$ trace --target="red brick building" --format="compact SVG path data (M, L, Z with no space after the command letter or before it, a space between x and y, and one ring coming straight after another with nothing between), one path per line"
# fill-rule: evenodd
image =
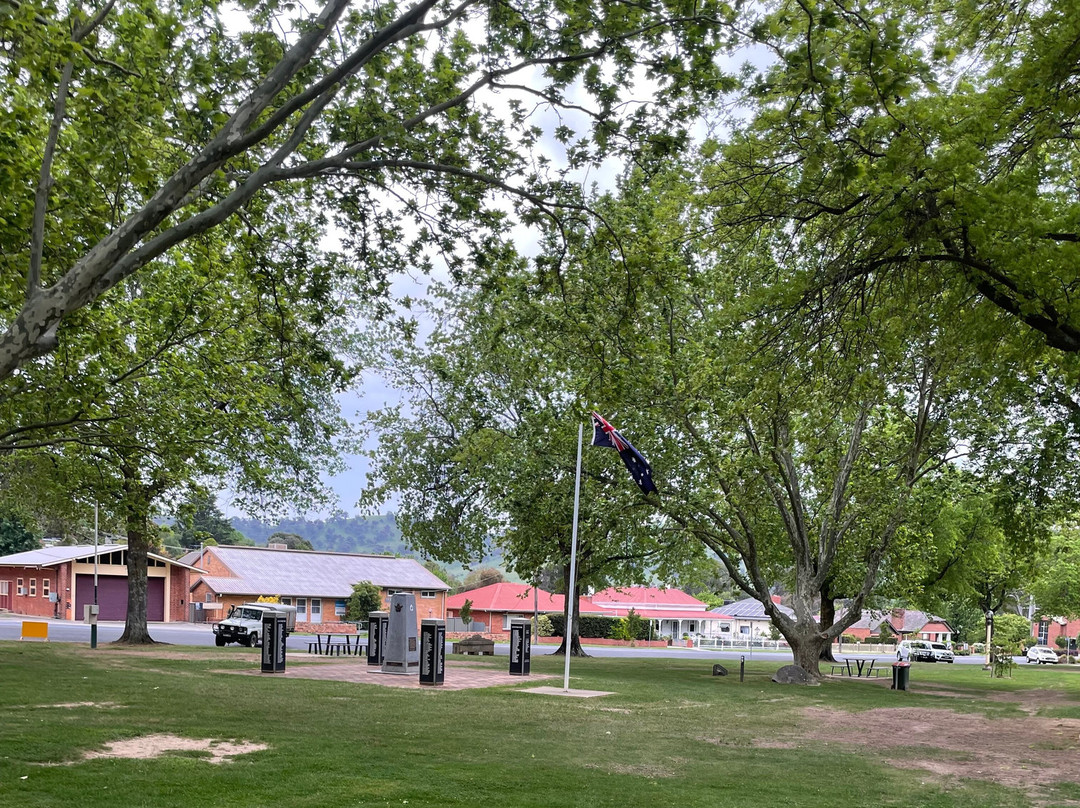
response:
M97 598L100 620L125 620L127 605L127 550L125 544L98 545L96 553L93 545L69 546L57 545L0 557L0 608L21 615L50 618L83 620L85 605L94 602L95 570L97 581ZM147 592L148 620L154 622L187 621L188 578L190 566L151 552L148 556L148 585Z
M1053 617L1043 616L1033 622L1032 633L1040 645L1046 645L1055 649L1059 648L1057 641L1059 637L1065 637L1074 640L1080 635L1080 619L1069 620L1063 617Z
M409 591L416 596L417 619L445 618L448 585L412 558L230 545L217 545L187 554L180 560L191 566L190 599L206 622L216 622L227 616L230 607L257 600L260 596L280 597L281 603L297 607L297 631L351 631L355 626L343 623L347 601L356 582L369 581L381 590L385 607L391 594Z

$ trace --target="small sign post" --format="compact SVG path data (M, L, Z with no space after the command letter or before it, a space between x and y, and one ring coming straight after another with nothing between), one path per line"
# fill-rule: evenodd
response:
M419 681L420 685L437 686L443 684L445 671L445 652L446 632L445 621L440 619L422 619L420 633L420 645L421 649Z
M526 676L530 674L531 660L531 641L530 620L515 618L510 620L510 654L509 671L510 675Z
M263 613L262 627L261 673L280 673L285 671L286 663L286 641L287 629L286 616L281 613L268 611Z

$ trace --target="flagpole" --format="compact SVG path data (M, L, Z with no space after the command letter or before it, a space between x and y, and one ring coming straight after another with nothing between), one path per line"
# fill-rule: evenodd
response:
M570 565L569 588L567 595L567 618L564 630L565 650L564 673L564 692L569 692L569 679L572 633L572 626L574 611L574 597L576 581L576 557L582 453L583 424L579 422L579 428L572 531L572 543Z

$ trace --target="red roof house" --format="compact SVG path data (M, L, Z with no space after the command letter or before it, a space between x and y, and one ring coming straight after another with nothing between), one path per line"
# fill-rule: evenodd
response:
M557 595L523 584L500 582L447 597L446 606L448 619L460 617L460 611L466 600L472 601L471 615L474 626L470 626L470 630L493 633L509 632L510 618L531 618L534 612L563 614L565 599L563 595ZM578 613L596 613L596 609L587 598L579 598Z

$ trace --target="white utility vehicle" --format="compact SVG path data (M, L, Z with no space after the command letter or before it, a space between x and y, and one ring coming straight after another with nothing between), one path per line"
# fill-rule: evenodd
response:
M245 603L238 607L234 606L230 608L227 618L212 625L216 645L220 647L232 642L254 647L258 645L261 636L263 616L270 611L286 614L286 636L295 629L296 607L264 602L262 603Z

